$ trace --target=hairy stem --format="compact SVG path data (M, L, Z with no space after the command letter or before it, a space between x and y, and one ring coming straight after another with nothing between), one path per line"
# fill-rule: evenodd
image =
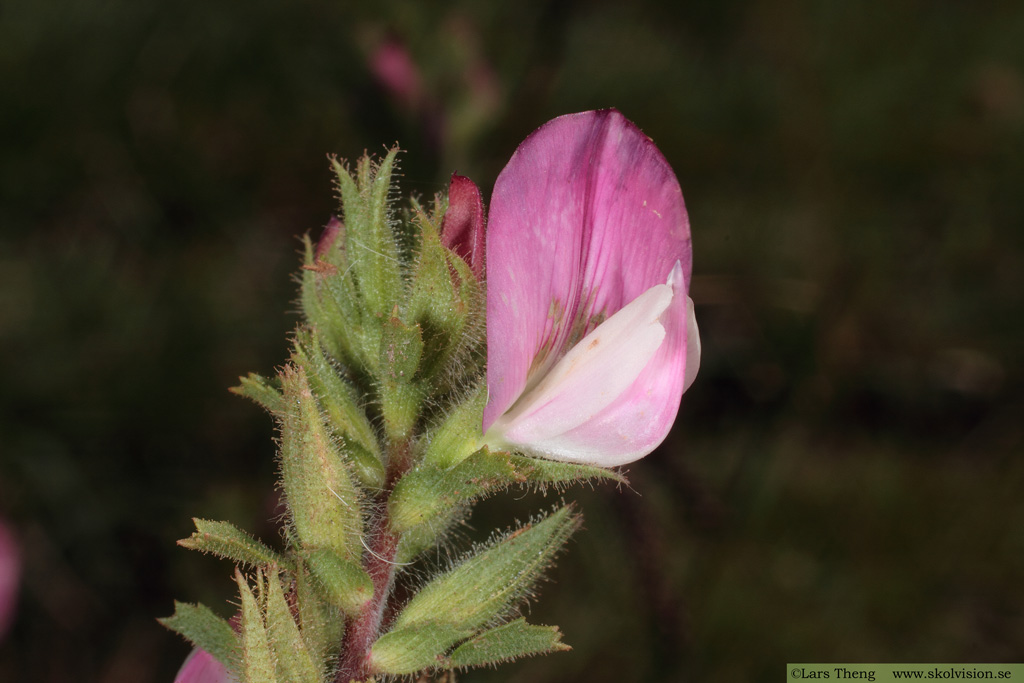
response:
M399 538L391 531L388 510L388 504L394 484L409 467L410 440L406 439L391 444L388 450L388 473L386 485L375 501L368 522L368 542L362 564L374 583L374 595L361 612L349 625L341 657L341 664L335 677L335 683L348 683L352 681L363 681L369 677L368 660L371 647L379 635L394 582L396 565L395 560Z

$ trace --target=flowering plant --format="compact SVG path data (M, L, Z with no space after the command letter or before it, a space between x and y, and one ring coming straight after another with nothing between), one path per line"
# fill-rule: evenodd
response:
M296 332L292 357L274 380L251 374L234 390L267 408L280 428L280 478L286 510L285 550L273 549L228 523L195 519L196 533L179 544L233 560L241 610L230 623L202 605L181 604L164 622L198 647L178 675L178 682L306 683L364 681L383 676L444 672L567 649L557 627L528 624L516 610L581 521L571 505L500 535L418 586L402 604L394 586L467 515L474 501L509 487L563 484L589 479L625 480L612 468L647 455L665 438L699 363L699 342L688 292L691 267L690 227L678 182L655 145L614 109L562 116L541 127L520 146L496 182L487 218L479 189L468 179L454 175L447 195L398 215L389 204L397 149L376 163L364 157L353 170L335 161L344 221L333 217L315 245L307 238L301 300L305 321Z

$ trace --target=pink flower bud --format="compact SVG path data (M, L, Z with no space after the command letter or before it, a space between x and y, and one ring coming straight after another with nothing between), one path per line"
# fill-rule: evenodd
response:
M468 178L453 173L450 180L449 197L449 205L443 220L441 238L444 245L463 258L470 266L477 278L482 278L484 274L485 250L485 228L484 207L479 189L473 181Z
M665 439L678 411L682 394L694 379L699 365L700 344L689 291L692 255L689 222L681 190L671 168L650 139L614 109L563 116L546 123L521 144L497 180L491 202L487 240L488 401L483 422L486 443L557 460L612 466L628 463L647 455Z
M206 651L196 647L185 661L175 678L174 683L237 683L237 679L216 659Z
M331 216L315 246L315 259L322 259L334 244L338 237L342 232L344 228L344 224L335 216Z

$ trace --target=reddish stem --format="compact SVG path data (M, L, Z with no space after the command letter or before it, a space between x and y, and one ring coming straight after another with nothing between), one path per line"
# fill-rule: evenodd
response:
M352 681L363 681L369 678L368 660L371 647L378 637L394 582L396 553L399 539L391 530L388 512L388 503L394 484L409 467L409 441L393 443L389 453L387 482L384 489L376 500L368 521L368 552L364 552L363 565L374 585L374 595L355 619L351 621L347 630L339 668L334 683L348 683Z
M351 680L363 681L370 675L367 666L371 646L377 639L388 598L390 594L394 578L394 559L397 548L397 538L387 528L387 519L385 514L379 518L378 528L369 544L370 552L365 555L364 566L374 583L374 596L364 607L360 615L350 623L346 636L345 648L342 658L342 664L335 679L336 683L347 683Z

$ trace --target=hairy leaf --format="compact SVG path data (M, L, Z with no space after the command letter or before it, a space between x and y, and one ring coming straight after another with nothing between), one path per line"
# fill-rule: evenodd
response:
M236 568L235 578L241 597L241 638L243 651L242 664L246 683L277 683L275 659L272 652L261 609L246 580ZM257 581L262 584L262 574L257 572Z
M238 637L228 622L217 615L204 605L175 602L175 611L173 615L159 620L162 625L178 633L194 645L206 651L228 668L234 668L238 663L239 649L240 645Z
M429 524L437 517L447 513L457 506L472 500L491 490L506 486L518 480L508 455L503 453L491 453L484 447L452 468L444 468L428 463L422 463L403 477L396 485L390 501L391 527L400 534L422 524Z
M561 641L561 633L556 626L529 625L522 617L505 625L485 631L456 648L449 659L452 667L469 667L496 664L527 656L572 649Z
M325 595L333 604L350 616L356 616L366 603L373 598L374 586L371 578L359 563L341 557L327 547L311 551L307 559L308 566L321 585Z
M260 542L250 535L228 522L207 520L192 518L197 530L188 538L179 540L178 545L186 548L214 554L237 563L255 568L275 564L286 568L292 564L282 556Z
M263 377L256 373L249 373L249 375L239 378L240 384L228 390L232 392L255 402L272 414L280 414L285 406L280 390L273 381Z
M320 683L320 663L314 660L293 618L291 609L285 597L279 577L276 572L269 572L266 577L267 583L266 613L267 631L271 645L276 656L277 672L277 679L291 683Z
M562 462L518 455L512 455L511 460L517 472L521 474L527 481L539 484L572 484L591 479L608 480L621 484L628 484L627 479L620 473L614 470L585 464Z
M361 554L362 521L359 492L344 460L328 435L316 401L312 393L304 370L289 365L281 373L285 398L290 409L282 416L281 435L281 476L285 495L296 531L303 546L311 548L329 547L341 556L353 558Z
M472 631L506 614L532 587L579 524L581 519L567 506L556 511L540 522L519 529L430 582L411 600L395 621L395 628L404 628L433 622L446 624L465 630Z
M379 638L372 647L370 655L370 666L373 671L379 673L402 675L435 668L447 668L448 664L444 654L453 644L473 633L448 624L438 623L426 623L408 627L395 629Z

